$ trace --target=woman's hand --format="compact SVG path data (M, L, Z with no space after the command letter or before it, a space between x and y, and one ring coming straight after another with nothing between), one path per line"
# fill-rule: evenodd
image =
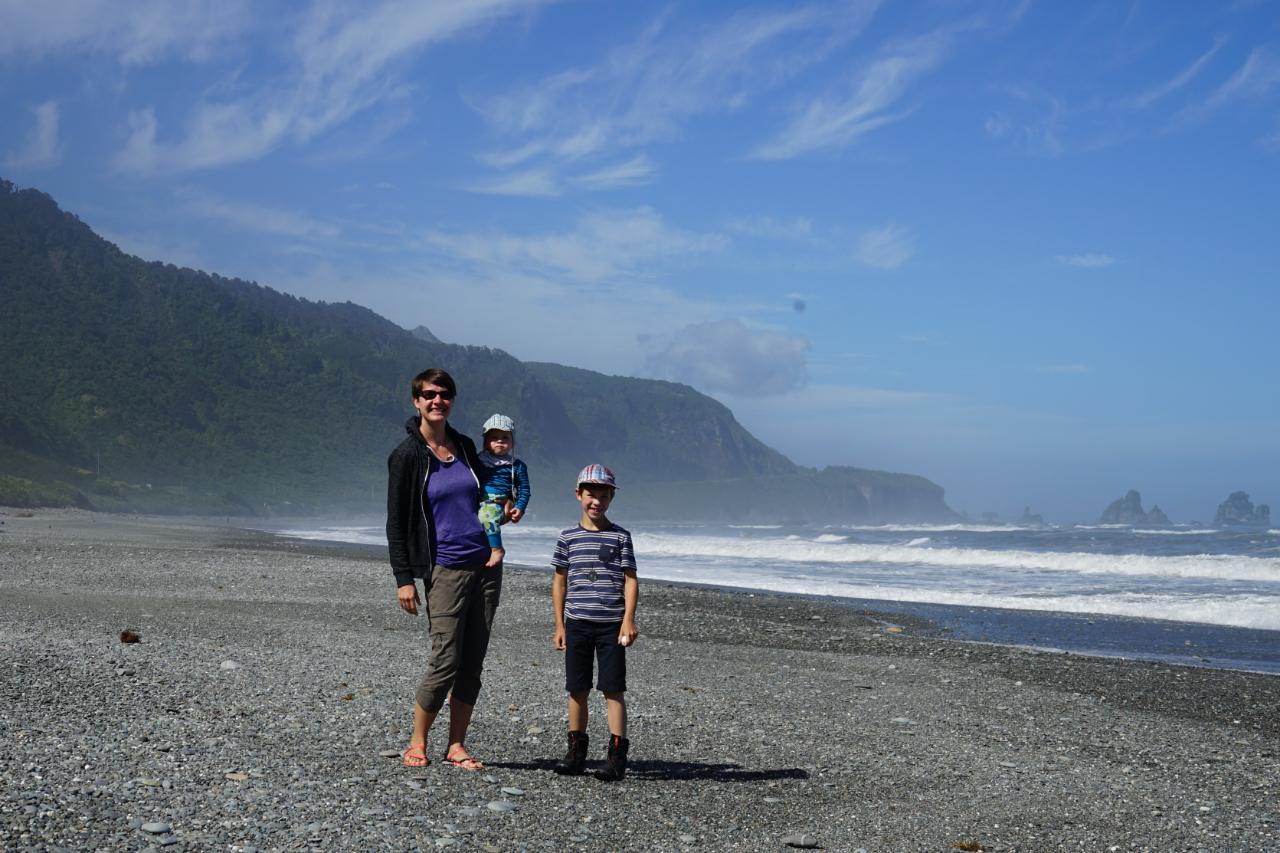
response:
M410 614L416 616L418 612L419 596L416 584L411 583L398 587L397 591L398 601L401 608Z

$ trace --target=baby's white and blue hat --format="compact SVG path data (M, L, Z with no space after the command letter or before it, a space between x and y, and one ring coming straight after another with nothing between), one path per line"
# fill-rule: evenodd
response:
M492 430L499 430L514 434L514 423L513 419L505 415L495 413L485 421L481 432L486 434Z

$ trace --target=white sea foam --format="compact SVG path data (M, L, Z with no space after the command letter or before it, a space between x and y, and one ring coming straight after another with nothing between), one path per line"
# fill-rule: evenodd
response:
M1004 595L958 590L925 589L877 584L846 583L833 578L797 577L784 578L751 572L737 573L732 577L691 577L687 571L650 571L646 576L660 579L689 581L716 586L733 586L781 592L853 598L1023 610L1100 614L1214 624L1257 629L1280 630L1280 609L1273 596L1241 595L1202 597L1197 596L1129 593L1098 595Z
M386 545L387 541L383 529L364 526L327 526L325 527L288 529L269 531L281 535L311 540L331 541L363 544Z
M1135 528L1132 532L1136 534L1153 535L1211 535L1217 532L1216 530L1206 529L1173 529L1169 528L1155 529L1139 529Z
M1043 528L1012 525L985 525L960 523L946 524L928 524L921 523L915 524L853 525L840 527L840 529L859 531L918 533L965 532L977 533L1000 532L1007 533L1038 530Z
M1163 556L953 548L934 548L854 543L830 543L793 540L744 540L715 537L672 537L664 534L635 534L637 550L651 555L669 557L686 555L695 557L762 560L777 563L828 563L930 566L959 569L981 567L1027 572L1069 572L1092 575L1131 575L1244 580L1280 582L1280 559L1221 555Z
M643 577L784 592L944 604L1132 616L1280 630L1280 558L1233 555L1157 556L944 547L929 547L930 536L918 536L903 544L865 544L834 534L748 537L737 534L701 535L712 528L692 528L687 532L633 532ZM545 567L562 526L524 523L503 529L510 563ZM277 531L304 538L386 545L382 526L318 526Z

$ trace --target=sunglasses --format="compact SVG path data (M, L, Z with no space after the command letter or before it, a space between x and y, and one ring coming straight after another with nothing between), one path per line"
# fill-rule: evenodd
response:
M426 401L431 401L439 397L445 401L451 401L455 396L455 392L447 390L436 391L434 390L425 390L418 392L417 396Z

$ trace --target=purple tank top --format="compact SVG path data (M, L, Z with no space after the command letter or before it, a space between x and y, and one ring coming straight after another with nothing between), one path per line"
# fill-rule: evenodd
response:
M481 565L489 558L490 546L476 512L478 484L471 471L460 458L445 464L432 457L430 461L430 472L427 484L426 501L431 516L434 535L434 564L449 567L468 567Z

